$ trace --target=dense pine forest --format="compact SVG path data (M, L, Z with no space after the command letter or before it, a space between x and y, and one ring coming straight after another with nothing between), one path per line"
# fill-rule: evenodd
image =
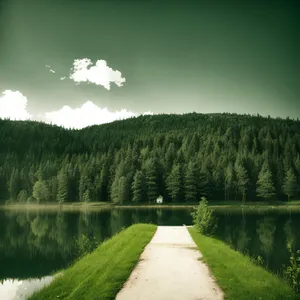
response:
M210 200L225 201L231 200L248 201L258 201L293 200L300 196L300 121L287 119L231 114L202 114L192 113L181 115L167 115L141 116L108 124L93 126L79 130L69 130L40 122L0 120L0 204L11 203L54 203L104 201L122 204L131 203L153 203L159 194L168 202L198 202L203 195Z

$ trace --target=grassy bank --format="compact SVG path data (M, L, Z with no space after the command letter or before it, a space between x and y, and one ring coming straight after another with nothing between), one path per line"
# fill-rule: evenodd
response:
M213 275L224 292L225 294L225 299L235 300L272 299L276 300L283 299L300 299L300 295L297 295L285 281L270 273L264 269L252 263L249 258L234 250L222 242L216 239L204 236L198 233L195 228L189 228L189 232L203 255L203 259L208 265Z
M144 248L150 241L156 230L156 225L138 224L126 229L103 243L92 253L84 257L69 268L63 271L63 275L58 276L51 284L33 295L30 299L47 300L60 299L114 299L119 290L120 290L132 271L137 262Z
M105 202L91 202L87 203L83 202L70 202L62 204L52 203L30 204L14 204L0 205L0 209L11 210L56 210L71 211L75 211L95 209L109 209L113 207L111 203Z
M122 205L116 204L109 202L69 202L62 204L51 203L31 204L14 204L0 205L0 209L13 210L59 210L70 211L93 210L100 210L114 208L130 209L135 208L139 208L143 209L150 208L191 208L196 207L199 203L175 203L153 204L126 204ZM263 202L246 202L243 206L240 201L210 201L209 206L214 209L232 209L238 211L240 211L242 208L246 210L259 210L263 211L270 210L280 210L284 211L289 210L296 211L300 211L300 201L294 201L288 202L276 202L271 204L267 204Z

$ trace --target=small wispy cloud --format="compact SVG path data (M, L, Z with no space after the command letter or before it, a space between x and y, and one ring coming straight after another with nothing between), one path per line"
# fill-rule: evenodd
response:
M73 68L71 69L71 73L69 78L78 84L82 82L94 83L94 84L102 86L110 91L111 83L117 84L116 85L121 88L126 80L122 75L120 71L114 70L108 66L106 60L98 60L94 66L91 60L87 58L77 59L73 62Z
M141 115L153 115L155 113L148 111L146 112L145 112Z
M62 81L66 79L66 77L60 77L61 82Z
M5 90L0 97L0 118L8 118L12 120L24 120L31 119L32 116L28 113L27 108L27 101L28 103L27 97L22 94L21 92L17 91Z
M46 65L46 69L47 67L51 73L56 73L55 70L52 69L50 65Z

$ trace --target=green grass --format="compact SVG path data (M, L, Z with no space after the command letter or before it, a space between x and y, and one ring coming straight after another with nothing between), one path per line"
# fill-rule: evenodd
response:
M49 285L29 298L30 299L47 300L60 299L78 299L82 300L87 299L115 299L116 295L123 285L131 273L137 263L144 248L150 241L156 230L156 225L140 224L136 224L122 231L103 243L93 252L85 256L69 268L63 271L63 275L58 275L56 279Z
M66 203L61 204L55 203L51 203L29 204L26 203L22 204L18 203L12 204L14 203L4 205L0 205L0 209L9 210L22 211L26 210L26 211L30 210L34 211L35 210L44 210L55 211L59 210L68 211L81 211L90 210L109 209L112 207L111 203L105 202L87 202L89 203L81 202L68 202Z
M216 239L204 236L197 232L195 228L189 228L189 232L203 255L203 259L207 264L222 290L224 291L225 299L236 300L254 300L293 299L293 300L300 299L300 295L295 293L289 285L285 281L270 273L263 268L254 264L249 257L245 256L238 252L232 249L224 243Z
M101 210L115 208L123 208L125 209L140 208L144 209L149 208L191 208L195 207L200 203L199 202L189 202L167 203L159 204L151 203L153 204L143 203L129 203L122 205L116 204L109 202L90 202L86 203L78 202L67 202L62 204L54 203L28 204L11 203L6 205L0 205L0 209L13 210L57 210L72 211ZM265 203L262 201L258 202L248 201L247 200L243 206L241 201L228 201L220 200L222 201L211 200L209 202L209 206L214 209L223 210L231 209L238 212L242 209L253 211L257 210L266 211L270 210L283 211L291 210L296 212L300 211L300 200L293 200L290 202L277 201L273 203Z

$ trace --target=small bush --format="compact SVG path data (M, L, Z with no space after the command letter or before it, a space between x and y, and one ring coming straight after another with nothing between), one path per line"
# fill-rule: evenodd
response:
M255 264L259 266L264 266L264 260L259 254L257 257L253 257L251 258L250 256L251 261Z
M286 267L284 273L291 284L294 290L296 290L298 293L300 290L300 250L298 250L297 249L296 254L293 252L291 243L288 242L287 244L287 248L290 254L290 265Z
M214 215L213 216L214 211L208 207L208 202L206 198L202 197L200 202L198 206L192 214L194 224L196 228L201 234L206 235L213 235L217 227L217 220Z
M98 245L98 244L95 237L89 238L86 235L82 234L76 239L77 251L77 252L80 258L81 257L92 252Z

